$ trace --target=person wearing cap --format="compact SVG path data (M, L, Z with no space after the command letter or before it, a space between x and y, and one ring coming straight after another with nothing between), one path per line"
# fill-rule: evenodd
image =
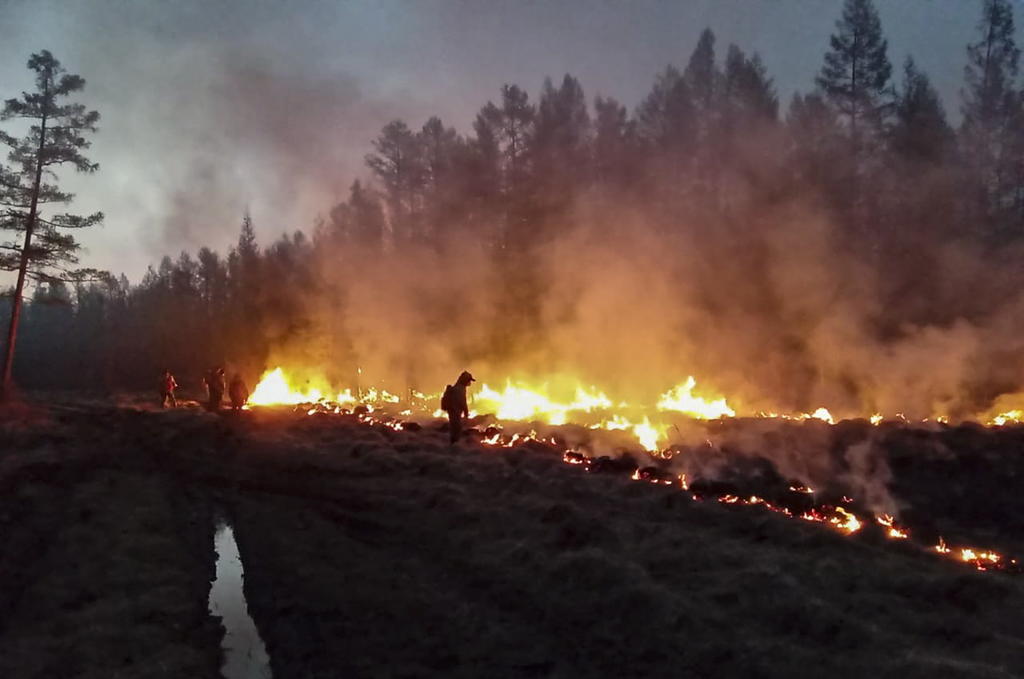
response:
M441 399L441 409L447 413L449 418L449 427L450 443L454 444L461 435L463 416L469 417L466 389L475 380L469 372L463 371L459 376L454 385L447 385Z

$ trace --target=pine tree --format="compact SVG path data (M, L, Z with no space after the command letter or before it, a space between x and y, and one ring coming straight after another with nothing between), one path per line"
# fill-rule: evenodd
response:
M67 72L48 50L31 55L27 65L35 74L35 91L23 93L21 99L7 99L0 115L1 120L19 119L29 121L29 132L21 139L0 131L0 141L10 147L8 158L12 167L0 173L0 202L5 208L0 220L0 229L14 231L14 240L0 244L0 270L18 271L8 329L0 389L0 398L9 397L15 347L26 279L52 283L62 280L82 280L100 275L94 270L74 270L79 246L68 230L94 226L102 221L102 212L84 216L68 214L43 215L43 205L69 203L73 197L53 183L56 168L70 163L78 172L90 173L98 170L98 165L91 162L81 153L91 145L84 135L95 130L100 115L78 103L67 102L66 98L85 87L85 79Z
M237 246L237 250L240 256L248 263L254 262L258 257L259 251L251 215L247 209L243 216Z
M424 125L419 134L419 140L422 151L424 180L424 184L427 189L434 192L442 191L444 186L450 179L453 172L461 140L454 128L446 128L440 119L434 115Z
M726 128L734 128L757 122L773 122L777 120L779 103L772 78L768 76L765 68L758 55L749 58L735 45L730 45L727 54L721 92L723 115L727 119Z
M710 116L715 108L719 83L721 76L715 62L715 37L710 28L705 28L702 33L683 73L683 78L687 85L693 102L699 113L705 116Z
M819 187L827 196L836 194L842 172L836 160L839 156L842 130L834 110L827 104L820 93L812 93L805 96L797 93L791 101L786 120L786 125L790 142L789 162L796 185Z
M586 174L590 166L591 122L583 90L578 80L566 73L560 86L556 89L550 80L546 78L538 104L531 144L532 171L534 182L534 195L549 210L562 208L570 202L574 191L585 189L590 178Z
M879 181L884 163L884 147L886 124L892 110L894 95L890 81L892 68L887 56L887 42L883 36L879 17L871 0L845 0L842 14L830 39L830 48L816 82L840 123L846 144L832 160L841 167L839 181L835 183L832 195L840 214L858 236L850 242L867 248L875 259L880 247Z
M697 137L697 124L694 107L688 85L677 69L669 65L656 79L651 91L640 104L636 112L637 133L644 146L657 178L665 177L669 186L678 187L691 167L694 148Z
M529 103L528 94L518 86L505 84L502 88L502 104L500 108L489 101L481 112L495 132L499 144L505 178L506 190L513 191L521 188L527 177L528 144L532 135L536 112L535 108Z
M376 153L365 156L366 163L382 182L386 191L392 235L396 243L405 243L419 236L417 225L420 209L424 176L423 155L420 140L402 120L394 120L386 125L372 144Z
M529 102L528 94L518 86L505 84L502 88L501 107L489 101L480 112L480 119L483 124L478 126L478 139L486 139L488 133L496 151L501 195L500 202L503 209L503 231L495 236L498 247L504 247L515 241L521 244L528 240L528 222L531 210L529 191L530 168L529 161L529 145L533 134L536 110Z
M897 155L905 160L923 163L937 163L943 160L948 152L953 138L952 130L948 124L940 98L926 74L918 70L912 58L908 57L905 63L903 83L897 97L890 146Z
M501 152L494 121L485 113L486 107L476 115L473 125L473 136L467 140L465 164L462 170L466 202L465 207L467 224L472 225L484 243L493 248L500 248L504 243L504 209L501 184Z
M639 154L637 149L635 123L630 118L626 108L613 98L597 96L594 101L595 114L593 151L594 173L596 181L606 186L611 185L623 188L635 181L637 176L636 168Z
M905 258L926 243L950 232L956 215L956 200L962 189L952 168L955 135L947 121L940 98L927 76L917 68L912 58L908 57L905 62L903 79L897 95L894 118L889 138L890 159L885 170L887 180L881 183L881 192L886 203L885 218L893 227L886 232L886 249L889 253L889 266L884 279L891 281L907 281L906 285L914 285L905 269ZM907 191L905 183L908 177L914 177L914 191Z
M1005 119L1009 105L1013 103L1014 85L1019 66L1020 50L1015 46L1013 12L1012 5L1006 0L986 0L982 17L978 25L979 41L967 46L968 60L965 70L966 89L962 92L964 124L965 128L977 126L994 127Z
M1006 0L986 0L978 27L979 40L967 46L968 62L965 68L966 87L962 93L963 122L960 131L961 145L970 170L967 179L976 183L974 209L969 217L986 223L990 236L1006 228L1008 210L1014 202L1020 178L1014 168L1014 146L1021 146L1020 93L1014 86L1019 67L1020 51L1015 44L1012 5Z
M423 208L425 229L430 232L425 236L442 235L465 221L464 199L468 182L466 167L469 161L465 142L453 127L446 127L438 117L434 116L425 123L418 135L423 161Z
M815 81L846 126L856 154L861 152L863 142L880 133L892 103L892 94L890 80L892 68L887 56L887 42L883 36L879 17L871 0L845 0L841 17L836 23L836 32L830 38L830 49L825 56L825 62Z
M385 221L379 198L373 190L363 186L361 181L357 180L351 185L349 199L331 210L331 223L335 234L340 242L348 246L353 246L372 255L378 255L382 252Z

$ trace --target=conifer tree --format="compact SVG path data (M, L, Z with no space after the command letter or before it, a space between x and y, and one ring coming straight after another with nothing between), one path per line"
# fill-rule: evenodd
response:
M417 235L416 222L419 210L424 175L422 147L419 139L402 120L394 120L386 125L372 144L376 152L365 157L366 163L381 181L386 191L392 235L396 243L406 243Z
M892 151L904 159L919 162L939 163L948 151L953 132L946 119L945 112L938 94L927 75L917 68L912 58L908 57L905 63L903 82L897 97L891 139Z
M892 94L890 80L892 68L887 56L887 42L883 36L879 16L871 0L845 0L841 17L836 23L836 32L830 36L830 49L825 56L825 62L815 81L846 126L856 154L860 154L862 142L874 134L880 133L886 116L892 105Z
M1019 178L1014 170L1014 146L1021 146L1020 94L1014 85L1018 72L1020 52L1015 43L1012 5L1006 0L986 0L978 26L978 41L967 46L968 62L965 68L966 87L962 93L963 122L960 130L961 146L969 171L967 179L974 184L974 204L969 216L985 224L990 236L1006 227L1007 213L1018 190L1015 185Z
M29 123L27 135L19 138L0 131L0 142L8 146L10 167L0 175L0 229L13 232L13 238L0 244L0 270L17 271L0 382L0 399L10 396L13 362L23 295L27 279L49 283L65 280L81 280L98 276L99 272L87 269L75 270L79 246L70 231L90 227L102 222L102 212L84 216L61 213L44 213L45 205L69 203L74 196L61 190L56 183L56 169L69 164L80 172L90 173L98 170L98 165L89 161L82 153L91 145L84 135L95 131L100 115L81 104L67 101L68 96L85 88L85 81L81 76L69 74L49 51L44 50L31 56L26 66L35 73L35 90L5 101L0 120L21 120Z

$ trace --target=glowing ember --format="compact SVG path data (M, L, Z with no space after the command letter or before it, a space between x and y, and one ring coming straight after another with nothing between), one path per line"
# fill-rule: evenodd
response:
M884 514L877 517L875 521L887 529L886 533L888 537L895 539L906 539L909 537L909 533L904 529L897 526L894 519L891 515Z
M833 526L847 534L851 534L858 531L862 528L862 523L855 515L840 507L831 508L823 507L809 510L800 515L800 518L807 521L825 523Z

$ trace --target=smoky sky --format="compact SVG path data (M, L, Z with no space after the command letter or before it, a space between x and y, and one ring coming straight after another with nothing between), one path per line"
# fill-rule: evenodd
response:
M716 32L720 56L730 42L760 54L786 103L793 92L810 90L841 6L840 0L546 1L469 1L185 0L176 2L0 0L0 97L13 97L32 84L25 63L31 53L46 48L88 83L82 99L103 115L90 156L102 166L95 176L68 176L68 186L77 193L76 211L105 211L106 225L82 235L84 264L126 273L133 281L162 256L207 245L223 250L235 239L242 214L248 208L263 242L289 231L308 228L346 194L352 180L367 174L362 160L379 128L395 117L417 128L432 114L466 133L478 109L506 83L517 83L535 95L545 78L571 73L580 79L588 96L613 95L632 109L649 89L656 73L670 63L684 65L704 26ZM957 119L966 45L974 36L981 3L963 0L877 0L896 76L908 53L934 79L952 119Z

